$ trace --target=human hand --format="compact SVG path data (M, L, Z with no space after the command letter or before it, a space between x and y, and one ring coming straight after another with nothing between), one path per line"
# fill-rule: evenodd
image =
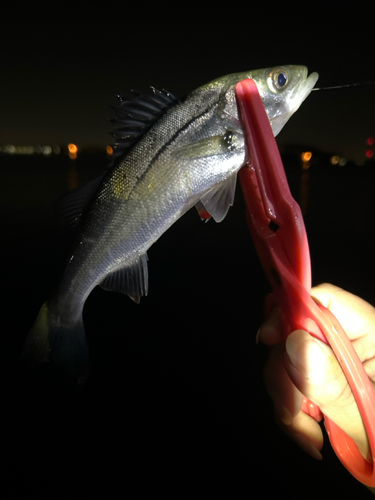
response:
M287 435L299 444L302 449L315 458L321 459L320 451L323 444L323 435L319 424L310 416L301 411L302 394L318 405L321 411L353 439L364 457L370 458L369 444L360 414L349 386L338 362L329 347L302 330L297 330L289 335L284 345L279 314L276 308L259 330L257 340L270 346L270 355L264 370L265 385L274 403L276 422ZM328 308L337 318L351 341L375 388L375 308L360 298L331 284L322 284L312 289L312 295L315 301Z

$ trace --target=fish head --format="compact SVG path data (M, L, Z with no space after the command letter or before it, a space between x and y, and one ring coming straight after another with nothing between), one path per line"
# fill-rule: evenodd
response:
M309 94L313 88L318 78L318 74L314 72L308 75L308 70L305 66L295 65L286 65L245 72L228 75L210 83L221 86L221 92L218 113L222 119L231 118L238 121L238 115L235 91L235 85L240 81L246 79L253 79L256 84L264 105L271 124L272 129L275 136L280 132L288 120L299 107Z

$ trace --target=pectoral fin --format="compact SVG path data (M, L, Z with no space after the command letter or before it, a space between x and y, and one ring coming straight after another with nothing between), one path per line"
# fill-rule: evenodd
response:
M233 174L226 180L216 185L208 191L201 197L200 201L208 213L211 214L216 222L221 222L225 217L229 209L229 207L233 205L235 193L237 174Z
M109 274L100 284L101 287L106 290L119 292L128 295L134 302L139 303L142 296L146 296L148 293L148 279L147 254L144 254L132 264L122 268Z
M232 138L231 133L226 133L228 134L214 136L206 138L187 144L181 146L176 149L176 153L179 157L183 157L184 159L189 160L207 157L227 153L229 149L230 151Z

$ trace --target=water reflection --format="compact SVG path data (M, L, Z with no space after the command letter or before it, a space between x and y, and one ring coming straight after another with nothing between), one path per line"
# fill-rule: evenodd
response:
M300 183L299 194L299 202L302 213L304 216L307 212L309 200L309 192L310 168L312 156L313 156L311 151L306 151L301 154L301 165L302 171Z
M299 204L303 215L306 215L308 207L309 201L309 190L310 174L310 170L303 165L302 166L302 173L300 182L299 195Z
M71 191L77 188L79 184L78 177L78 173L77 171L75 159L71 159L67 178L67 186L69 191Z

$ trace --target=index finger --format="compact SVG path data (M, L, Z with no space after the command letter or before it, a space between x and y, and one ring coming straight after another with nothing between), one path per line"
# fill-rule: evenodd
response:
M330 310L336 317L350 339L354 340L369 334L375 343L375 308L367 302L359 297L336 286L328 283L324 283L313 288L311 294L315 301L321 304Z

